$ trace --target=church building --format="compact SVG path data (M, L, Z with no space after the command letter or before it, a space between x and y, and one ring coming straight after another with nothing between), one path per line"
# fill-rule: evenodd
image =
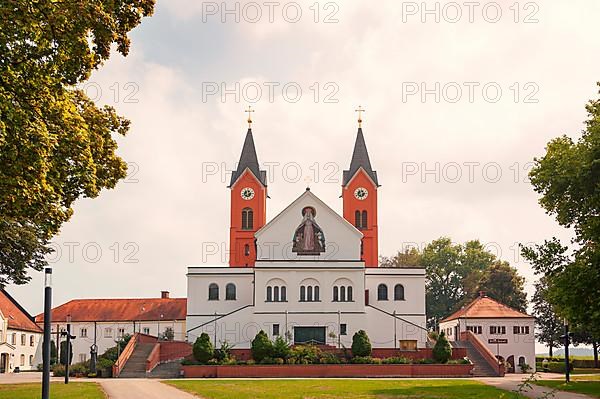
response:
M224 340L238 349L248 349L257 332L263 330L273 339L280 335L293 344L309 343L350 347L354 333L362 329L369 335L373 348L388 348L413 349L425 347L427 339L425 308L425 269L417 267L380 268L378 261L378 199L379 177L372 167L359 117L359 126L349 167L343 171L341 193L343 213L339 214L307 187L281 212L267 222L267 177L258 160L250 121L237 168L232 174L229 187L231 199L230 244L229 266L192 266L188 267L187 339L193 343L202 332L207 332L218 348Z

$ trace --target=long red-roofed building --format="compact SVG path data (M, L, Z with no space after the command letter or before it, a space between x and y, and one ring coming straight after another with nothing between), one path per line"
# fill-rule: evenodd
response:
M186 328L187 298L170 298L169 292L163 291L159 298L98 299L76 299L52 309L52 332L55 341L62 331L65 331L67 322L71 322L71 334L77 336L73 343L73 363L89 360L90 356L91 346L95 343L98 347L99 354L116 345L115 341L127 334L141 333L158 337L179 340L185 340ZM44 317L42 313L34 319L39 326L43 325Z

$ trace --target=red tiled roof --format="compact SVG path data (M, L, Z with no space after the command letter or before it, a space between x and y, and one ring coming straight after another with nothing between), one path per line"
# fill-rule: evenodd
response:
M154 321L163 319L166 320L185 320L187 311L187 298L151 298L149 299L79 299L70 301L56 308L52 309L52 322L66 322L69 314L74 322L90 321ZM35 317L38 324L44 321L43 313Z
M31 315L23 308L4 290L0 288L0 310L5 318L8 320L8 328L16 330L40 333L43 332L35 323Z
M469 304L443 320L440 322L445 322L461 318L533 318L531 316L505 305L493 299L486 296L480 296Z

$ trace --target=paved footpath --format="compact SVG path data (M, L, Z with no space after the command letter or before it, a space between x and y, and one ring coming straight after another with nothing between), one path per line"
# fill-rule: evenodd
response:
M110 399L198 399L198 397L182 391L152 379L107 379L98 381Z
M479 381L491 386L508 391L517 391L520 383L526 378L521 375L508 375L502 378L475 378ZM523 395L529 398L537 399L550 392L552 392L552 388L538 386L538 385L531 384L532 388L525 392L523 392ZM549 398L560 399L593 399L589 396L570 392L561 391L557 391Z

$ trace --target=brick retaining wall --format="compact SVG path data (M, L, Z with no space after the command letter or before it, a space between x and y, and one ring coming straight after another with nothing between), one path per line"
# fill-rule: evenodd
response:
M377 365L369 364L320 364L316 365L204 365L182 366L185 378L278 378L301 377L319 378L326 377L470 377L473 368L472 364L462 365L451 365L437 364L433 365L417 364L404 365L396 364Z

